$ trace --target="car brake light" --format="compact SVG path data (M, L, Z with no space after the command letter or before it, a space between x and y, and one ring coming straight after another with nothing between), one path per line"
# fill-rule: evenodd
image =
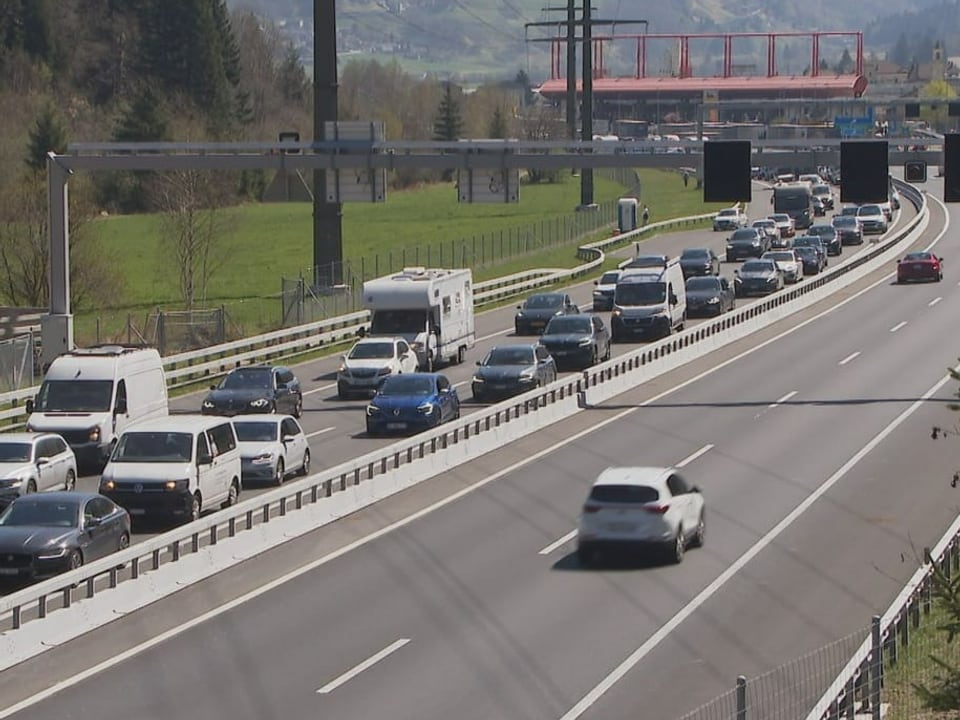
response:
M590 505L586 505L582 508L584 513L594 513L598 512L601 508L600 506Z
M653 514L662 515L669 511L670 506L668 505L645 505L643 509L648 512Z

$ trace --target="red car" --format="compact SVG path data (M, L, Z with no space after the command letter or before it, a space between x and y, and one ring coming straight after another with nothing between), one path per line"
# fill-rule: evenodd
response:
M930 252L922 251L908 253L905 257L898 261L897 276L897 282L902 283L914 280L928 280L938 282L943 279L942 268L943 259Z

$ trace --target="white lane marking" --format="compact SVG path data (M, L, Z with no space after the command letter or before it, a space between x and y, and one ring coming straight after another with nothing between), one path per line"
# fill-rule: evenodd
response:
M311 438L334 430L337 428L334 426L329 426L331 427L324 428L317 431L312 432L305 435L306 438Z
M303 396L311 395L323 391L331 389L336 387L336 383L333 383L322 386L303 392Z
M889 332L894 333L905 326L907 323L907 321L901 321L901 322L891 328L890 328Z
M576 720L594 704L685 620L715 594L751 560L770 544L869 453L952 378L948 375L940 380L921 397L885 427L785 517L748 549L733 563L605 677L559 720Z
M928 306L932 307L941 302L943 298L941 297L936 297L928 303Z
M678 468L683 468L714 448L714 444L707 444L688 456L674 466Z
M846 357L838 363L841 367L842 366L847 364L859 356L861 353L860 351L856 351Z
M774 402L768 405L768 408L772 409L777 407L781 404L787 401L796 395L798 391L794 390L794 391L789 392Z
M79 684L148 650L182 634L207 621L232 610L330 562L416 521L509 474L609 425L620 422L627 416L699 381L786 337L800 329L832 313L876 288L887 283L897 273L891 272L859 291L795 326L780 333L642 402L638 406L626 409L538 452L408 516L363 537L232 600L202 614L189 619L173 628L95 665L89 667L5 709L0 709L0 720L22 711L64 690ZM934 240L924 249L929 250L945 235L950 225L947 213L944 227ZM946 214L946 206L933 196L927 196L940 205ZM937 388L946 382L946 377Z
M401 638L324 686L315 691L319 694L327 694L339 687L409 643L411 639L405 638Z
M543 555L547 555L571 540L576 537L578 530L574 529L559 539L540 550L538 554Z
M466 380L463 381L453 384L454 389L455 388L460 387L466 385L470 383L470 381Z
M511 327L506 329L492 333L482 337L476 338L476 342L480 342L497 337L503 335L507 334L515 328Z

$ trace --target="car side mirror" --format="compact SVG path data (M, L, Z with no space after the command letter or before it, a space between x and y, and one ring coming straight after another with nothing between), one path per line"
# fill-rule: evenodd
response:
M679 302L679 298L675 295L671 295L670 300L670 304L676 306Z
M479 360L475 362L476 367L477 366L481 366L481 361L480 362Z
M281 443L286 444L294 439L294 435L284 435L282 438Z
M596 286L600 285L599 284L599 281L597 280L595 280L593 284Z
M734 275L739 275L740 273L739 269L735 269L734 271Z
M698 486L694 485L690 487L690 492L693 493L701 494L702 493L701 489Z
M217 388L217 386L215 385L211 385L209 389L212 391L215 391Z
M356 330L356 336L363 338L366 336L367 332L366 327L362 326Z
M84 524L86 529L90 529L98 527L102 524L102 519L98 517L90 517L85 519Z
M27 399L25 403L25 409L28 414L32 414L35 409L35 401L32 399Z
M213 455L209 452L202 452L198 454L197 461L198 465L207 465L212 464L213 460Z
M36 459L36 463L37 467L47 466L50 462L49 457L40 457Z

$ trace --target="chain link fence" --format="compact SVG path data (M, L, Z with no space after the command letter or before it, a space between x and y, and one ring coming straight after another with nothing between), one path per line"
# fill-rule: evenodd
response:
M845 666L851 656L871 632L867 628L835 641L755 678L739 677L735 688L679 719L684 720L805 720L811 709Z
M33 386L35 382L35 370L37 366L36 346L33 332L0 341L0 392L8 392Z

